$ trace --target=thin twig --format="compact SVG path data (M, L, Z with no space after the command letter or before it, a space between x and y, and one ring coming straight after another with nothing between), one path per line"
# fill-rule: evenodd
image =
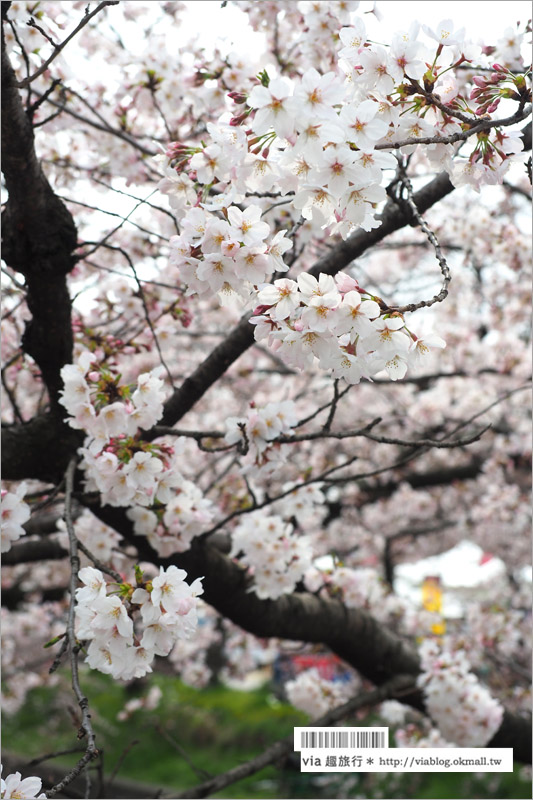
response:
M27 768L35 766L47 760L73 753L84 752L84 748L77 747L73 747L68 749L52 752L39 757L33 759L26 763L25 766Z
M69 108L47 97L48 103L91 127L117 137L126 142L145 155L152 156L157 155L157 151L148 148L143 145L135 138L134 134L130 134L125 131L115 128L109 124L104 125L96 122ZM32 93L40 97L43 95L32 88ZM144 166L147 167L146 163Z
M414 311L423 307L429 307L438 302L442 302L448 296L448 287L451 280L451 274L447 263L435 234L428 226L424 219L418 210L413 198L413 188L410 180L407 175L404 164L399 163L399 168L400 182L407 192L406 202L427 238L435 250L435 255L440 267L443 278L443 284L441 290L430 300L413 303L399 307L393 307L395 311L398 311L402 313Z
M67 635L72 681L72 686L82 713L82 720L78 734L79 738L88 737L84 755L62 780L45 793L47 797L52 797L61 792L79 775L87 764L99 754L95 742L95 735L92 727L88 701L81 689L79 680L78 659L79 646L76 639L75 628L75 592L77 587L80 564L78 553L78 543L75 535L72 512L73 487L77 461L75 457L70 461L65 474L65 521L69 539L70 563L71 568L70 589L70 600L67 624Z
M78 538L78 547L93 563L96 568L114 578L115 581L120 584L124 581L121 575L110 567L109 567L104 564L96 557L92 553Z
M154 725L155 729L157 733L168 741L177 751L183 758L194 773L201 779L212 779L213 775L207 771L195 765L183 747L160 725Z
M330 411L327 419L323 426L323 432L329 432L334 418L339 398L339 379L335 379L333 383L333 387L334 395L331 405Z
M72 203L91 210L111 216L117 217L122 219L123 218L121 214L104 209L87 203L80 200L73 199L60 194L56 195L66 203ZM154 231L150 231L139 224L128 219L128 223L149 236L155 236L164 241L169 241L168 237L165 236ZM90 244L90 242L83 242L80 244Z
M157 335L150 316L142 283L137 274L135 266L129 254L120 246L108 244L105 240L115 231L111 231L102 241L98 243L97 247L102 246L108 249L121 253L128 263L132 271L138 290L143 307L145 319L151 333L159 356L160 362L164 368L173 390L175 390L174 380L169 368L163 356ZM129 214L133 213L134 208Z
M277 443L292 443L296 442L330 438L337 439L353 438L361 436L383 444L390 444L408 447L449 448L464 446L468 445L478 440L491 426L487 425L481 430L467 438L449 442L437 439L430 439L408 440L392 437L382 436L370 433L367 428L345 431L331 432L324 429L306 434L290 435L282 435L273 440Z
M105 7L118 4L119 0L104 0L90 13L86 13L84 17L78 25L64 41L57 45L51 44L54 46L54 50L50 57L39 67L34 74L17 83L17 88L23 88L29 85L38 77L44 73L52 62L61 52L64 48L77 34L81 30L87 25L89 21ZM37 26L33 20L29 25L38 29L44 34L44 32ZM48 40L50 41L49 37L45 35Z
M140 743L140 740L134 739L127 744L121 753L113 770L109 779L108 784L108 789L110 793L112 785L116 776L126 757L134 746Z

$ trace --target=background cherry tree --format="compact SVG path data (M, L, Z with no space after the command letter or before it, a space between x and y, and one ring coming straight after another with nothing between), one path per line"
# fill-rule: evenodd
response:
M137 680L166 664L182 680L200 688L221 677L243 677L293 641L304 651L318 644L343 659L351 678L341 686L308 669L284 685L287 699L315 720L332 725L371 708L396 727L400 746L512 746L516 761L530 761L529 626L529 412L529 180L531 176L530 71L522 58L530 27L510 25L495 42L477 42L456 18L375 37L378 10L356 2L264 2L212 3L218 14L239 12L265 45L252 60L218 42L213 52L179 33L188 11L186 2L2 3L2 126L4 303L2 316L3 466L2 508L4 709L7 715L23 706L28 691L70 670L85 750L76 766L45 795L57 796L100 755L82 682L84 669L100 670L120 682ZM443 635L434 634L439 618L395 593L395 565L448 550L466 538L506 565L490 592L469 595L462 618ZM280 758L290 747L280 741L251 763L209 780L182 796L206 796ZM37 796L41 782L16 772L2 786L2 798ZM223 665L215 675L209 654L215 647Z

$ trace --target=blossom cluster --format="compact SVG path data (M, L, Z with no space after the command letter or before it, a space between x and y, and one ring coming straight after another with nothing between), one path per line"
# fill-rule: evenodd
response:
M205 498L199 488L184 477L178 467L179 455L176 448L169 445L143 441L140 429L149 428L157 422L163 413L163 382L158 376L158 369L140 375L135 387L119 384L120 376L92 361L92 353L83 350L76 364L63 366L61 373L64 383L61 400L70 415L69 423L71 427L84 429L88 435L80 452L83 457L81 465L86 471L86 489L100 491L104 503L114 506L130 506L128 513L137 534L146 536L159 554L165 556L188 549L192 540L212 518L211 502Z
M249 454L251 462L245 469L253 469L254 475L269 474L286 460L286 448L274 441L280 436L288 433L298 422L295 405L291 400L279 402L270 402L262 407L251 406L246 417L228 417L225 423L227 431L225 441L230 445L237 445L244 456Z
M250 569L254 577L252 589L260 599L276 599L284 594L291 593L311 565L313 553L307 537L295 535L293 526L276 515L267 516L260 512L250 514L243 518L232 534L232 548L230 557L240 556L240 561Z
M27 490L27 485L23 482L16 487L14 492L9 491L2 489L0 506L1 516L1 552L4 553L10 550L13 541L18 540L24 533L23 524L29 520L31 514L29 506L23 500Z
M170 263L178 268L181 280L188 286L188 294L196 293L200 295L217 293L222 303L233 296L249 297L254 285L264 282L273 272L288 270L283 261L283 254L292 247L292 242L285 238L285 231L278 232L269 243L265 241L270 232L269 224L261 220L261 207L251 204L243 211L233 205L224 210L224 220L204 208L194 207L187 212L181 221L182 234L170 238Z
M423 735L416 725L408 725L408 727L397 730L394 735L396 746L402 748L410 748L415 747L423 749L430 748L451 748L456 746L444 738L439 730L435 728L430 729L427 735Z
M164 507L156 505L151 508L135 506L126 512L129 519L133 521L135 534L146 536L152 547L163 557L189 549L192 539L203 531L213 518L213 509L211 501L205 497L197 485L183 477L178 470L174 469L172 476L173 495Z
M184 279L188 275L194 291L203 292L209 283L228 292L239 277L254 282L261 271L269 274L263 241L269 230L243 238L241 220L250 213L250 223L260 225L257 205L242 211L231 204L243 202L247 193L292 193L291 207L314 225L346 237L358 226L368 231L380 225L375 208L387 197L382 182L385 172L397 168L396 157L386 150L401 141L413 142L398 148L403 155L414 152L418 140L433 139L425 153L435 167L447 169L454 184L500 183L514 156L523 146L518 132L508 133L498 128L479 134L468 158L455 159L455 146L446 138L463 132L460 124L465 110L473 117L486 111L486 95L479 96L485 104L476 109L477 91L471 95L472 109L451 69L468 65L481 55L481 48L466 41L464 29L455 31L452 20L444 20L434 29L414 23L408 31L398 31L388 47L369 40L362 17L340 19L326 7L303 13L307 25L306 41L322 29L326 32L328 51L338 42L332 70L321 73L313 66L291 71L291 78L269 75L265 69L253 78L239 72L241 86L228 93L238 110L232 118L223 113L216 124L206 124L212 142L195 146L173 141L166 150L169 166L159 188L170 196L171 205L183 211L189 206L200 205L184 216L186 226L193 220L193 229L176 238ZM205 232L205 210L223 209L227 221L219 233L228 242L221 248L195 250ZM501 79L511 80L512 90L502 89L503 96L527 102L526 76L513 74L497 63L494 67ZM237 253L236 242L244 249L234 263L225 260ZM199 263L196 258L204 252L214 254ZM220 73L221 87L227 89L224 70ZM214 185L218 193L212 198L207 196ZM430 43L418 41L423 31ZM215 77L207 71L199 80ZM297 43L302 52L306 42ZM197 222L203 227L199 238Z
M40 790L42 786L42 782L40 778L31 776L23 779L20 772L16 772L6 776L5 781L2 777L0 784L0 796L1 800L33 800L34 797L38 800L46 800L47 795L44 793L37 794Z
M302 672L293 679L287 682L284 687L288 701L295 707L301 710L313 718L320 717L328 711L348 701L353 694L354 686L352 681L344 682L327 680L321 676L315 667Z
M454 650L445 643L441 646L436 640L425 639L419 647L422 671L417 683L423 688L428 711L445 739L461 747L484 747L500 727L504 711L501 705L478 680L470 670L470 665L463 650L459 649Z
M359 383L362 377L368 378L385 369L392 381L403 378L408 368L424 359L432 348L444 348L446 343L434 333L420 339L407 328L403 316L396 312L382 313L379 303L347 274L340 272L334 277L321 273L318 279L307 273L301 273L297 280L281 279L262 288L257 295L259 305L251 321L255 326L254 336L257 341L265 340L289 365L302 369L310 366L317 360L321 368L330 370L334 378L343 378L350 384Z
M141 677L152 671L151 665L155 656L168 656L178 639L187 639L195 633L197 622L196 599L203 591L201 579L196 579L189 585L185 580L187 573L172 565L166 570L161 567L159 575L151 580L144 580L141 569L136 568L136 587L128 583L108 584L101 571L92 567L86 567L80 570L79 577L85 586L76 590L76 601L77 637L89 641L86 660L90 667L119 679L127 680Z
M158 369L140 375L133 392L129 386L119 384L120 376L113 374L109 368L96 364L90 351L82 351L76 364L65 365L60 372L64 384L60 401L69 414L68 424L73 428L85 430L88 435L81 451L90 489L97 489L102 495L103 502L112 506L149 505L156 497L163 503L169 498L173 482L170 466L171 448L142 442L138 435L139 429L151 428L163 414L163 382L157 375Z

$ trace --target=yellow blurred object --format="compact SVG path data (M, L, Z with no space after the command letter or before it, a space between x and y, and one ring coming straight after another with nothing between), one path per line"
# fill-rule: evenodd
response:
M424 580L422 586L422 602L424 609L432 613L441 615L442 611L442 588L439 576L427 576ZM445 622L442 618L441 621L431 625L431 631L436 635L443 635L446 630L446 626Z

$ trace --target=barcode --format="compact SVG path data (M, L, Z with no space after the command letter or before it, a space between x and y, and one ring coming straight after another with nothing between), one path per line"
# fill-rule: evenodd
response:
M381 730L347 731L337 730L330 730L328 731L301 731L300 747L303 749L324 748L377 748L384 749L389 745L386 739L385 732Z

